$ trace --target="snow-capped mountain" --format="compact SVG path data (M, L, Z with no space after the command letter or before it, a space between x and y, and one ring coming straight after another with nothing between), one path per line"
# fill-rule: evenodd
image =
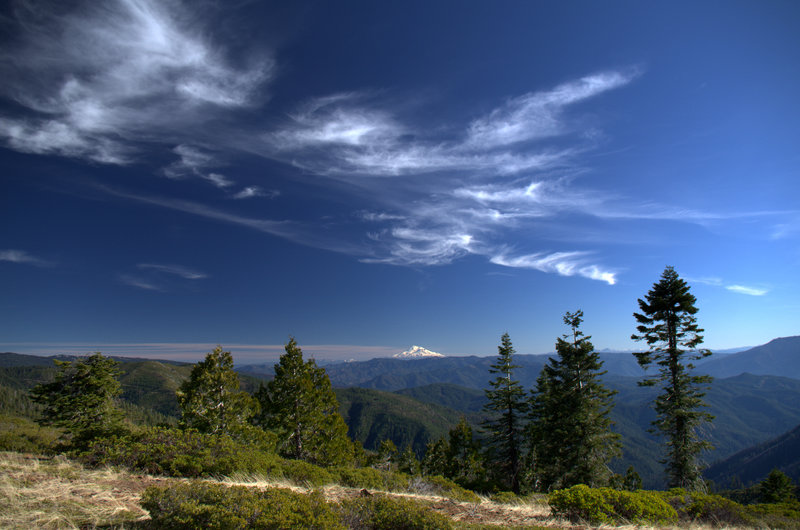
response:
M431 351L419 346L414 345L409 350L393 355L394 358L405 359L433 358L438 358L445 357L444 355Z

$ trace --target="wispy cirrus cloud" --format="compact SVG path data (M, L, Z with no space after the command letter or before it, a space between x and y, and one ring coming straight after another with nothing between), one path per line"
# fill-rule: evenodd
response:
M515 144L574 133L563 114L568 106L629 83L639 74L635 71L627 72L618 71L595 74L547 91L527 94L511 101L469 124L465 130L451 129L449 134L432 138L399 122L393 115L372 105L365 94L351 93L318 98L302 106L282 129L263 136L267 151L273 156L284 159L304 169L324 174L356 174L368 176L393 176L446 171L490 172L491 176L508 175L551 167L572 157L576 148L557 149L542 147L519 150ZM308 152L314 156L298 156Z
M270 55L261 53L235 65L208 37L205 29L191 22L199 19L187 17L182 3L145 0L113 0L102 4L87 2L67 11L57 3L18 3L14 12L19 32L13 35L13 44L2 53L0 72L5 79L0 92L30 112L26 116L6 115L0 122L0 135L9 147L24 152L59 155L112 164L126 164L139 157L142 144L168 142L185 135L187 128L206 124L216 112L249 106L262 96L257 91L273 77L274 62Z
M200 272L184 266L176 265L170 265L147 263L137 264L138 269L149 270L168 274L191 280L205 279L209 277L207 274Z
M486 116L477 119L469 125L466 143L476 149L484 149L509 146L513 144L562 135L569 131L569 125L563 114L569 106L625 85L638 75L638 70L601 72L559 85L551 90L526 94L512 99Z
M687 281L718 287L737 293L752 296L763 296L769 293L769 289L764 287L756 287L737 284L729 284L722 279L717 277L701 277L699 278L687 278Z
M136 266L137 272L120 273L117 278L124 284L141 289L150 291L165 292L178 286L175 281L175 279L193 281L207 279L210 275L185 266L172 264L141 263Z
M0 261L22 264L27 264L39 267L47 267L52 265L54 263L35 256L26 251L13 249L6 249L4 250L0 250Z
M491 258L492 263L508 267L533 269L548 273L554 273L564 276L581 276L589 279L603 281L611 285L616 284L616 272L609 270L605 270L598 266L589 263L590 252L574 251L572 252L558 252L550 253L542 252L533 254L512 256L506 253L499 254Z
M767 289L751 287L740 285L729 285L724 287L727 289L734 292L751 296L761 296L765 295L769 292Z
M379 93L355 90L301 101L289 113L268 117L266 89L276 80L275 60L270 52L236 50L215 39L216 27L205 12L210 6L192 7L180 2L159 3L152 0L113 0L103 4L20 3L15 15L15 33L0 62L0 75L9 80L0 87L0 95L16 102L16 111L0 118L0 139L17 151L73 157L108 164L127 164L171 152L175 158L160 171L172 179L203 180L235 200L279 196L279 192L257 184L241 185L232 164L238 154L253 154L294 166L334 187L345 181L373 206L370 216L352 217L339 225L343 226L360 218L360 234L296 219L274 220L238 213L241 203L230 201L230 212L196 200L106 189L110 195L254 229L306 245L348 253L365 261L424 266L446 264L467 255L481 255L504 264L569 276L581 276L608 282L614 271L588 260L597 255L583 249L562 249L562 261L548 261L533 236L515 248L527 248L516 259L507 252L509 239L521 233L537 234L536 221L579 212L600 212L608 202L552 176L580 168L580 156L597 147L579 110L582 104L632 83L641 73L635 68L606 70L495 102L494 108L465 114L463 119L432 126L422 116L405 114ZM144 289L163 286L139 270L126 273L126 282ZM246 112L258 111L264 120L238 120ZM369 184L382 176L388 185Z

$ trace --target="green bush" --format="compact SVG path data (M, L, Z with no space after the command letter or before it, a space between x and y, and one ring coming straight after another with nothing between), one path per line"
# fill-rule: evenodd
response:
M237 442L224 435L201 434L194 430L182 430L171 428L147 428L119 437L104 438L95 441L81 456L81 460L89 466L114 465L151 474L188 477L229 475L236 472L259 473L267 475L279 474L281 466L277 456Z
M150 514L155 527L168 529L197 528L228 529L342 528L338 515L319 494L303 495L290 490L277 488L261 490L253 488L206 483L178 483L165 486L150 486L143 492L141 504Z
M341 519L348 528L379 530L387 530L402 529L409 530L420 529L431 530L452 528L452 522L445 516L433 511L424 504L405 499L388 497L384 495L377 494L370 496L343 500L340 505Z
M554 514L572 520L583 520L594 524L609 523L647 523L666 524L677 520L677 512L656 493L642 490L634 492L616 490L609 488L591 488L585 485L577 485L570 488L552 492L549 497L549 503Z
M800 502L796 502L773 504L758 504L745 506L744 508L752 526L764 528L800 529Z
M520 497L514 493L509 491L502 491L496 493L491 496L490 500L496 503L505 504L520 504Z
M719 526L730 525L747 525L750 521L745 508L741 505L729 499L716 495L706 494L698 492L688 492L684 489L674 488L660 495L675 509L681 520L706 523Z
M347 487L373 489L385 489L385 484L384 477L382 472L373 468L367 468L338 467L330 469L331 473L335 475L339 484Z
M0 451L8 451L39 454L48 454L52 453L57 440L61 434L61 430L51 427L40 426L26 418L4 415L0 415Z
M301 460L292 460L286 459L281 462L283 476L298 485L309 487L317 487L336 482L334 477L328 470Z

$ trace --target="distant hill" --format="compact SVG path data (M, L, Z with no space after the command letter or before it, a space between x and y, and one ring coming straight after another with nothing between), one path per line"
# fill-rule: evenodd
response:
M716 359L712 356L710 360L697 369L719 378L735 376L744 373L759 375L773 375L800 379L800 335L774 339L766 344Z
M705 473L706 478L713 480L719 487L726 487L731 484L736 484L740 481L742 485L749 486L763 480L769 471L776 468L788 475L796 484L800 482L800 424L798 426L782 435L765 442L738 452L726 459L715 464L707 469Z
M340 406L340 412L348 425L351 438L360 442L367 449L377 450L381 441L389 439L400 449L410 445L417 455L421 457L425 451L427 443L446 435L451 428L459 421L461 414L444 406L422 402L407 396L370 389L359 388L335 389Z
M800 380L770 376L745 374L732 378L715 380L707 394L708 411L715 416L715 420L704 428L705 434L716 449L704 455L704 460L710 463L727 457L743 449L765 441L800 423ZM615 424L614 429L623 436L623 457L611 464L615 472L624 472L628 465L634 465L648 487L662 487L663 468L659 461L662 456L661 439L648 432L655 415L651 404L659 392L658 388L644 388L637 385L639 378L610 376L604 380L607 385L618 392L614 399L615 405L611 417ZM482 391L450 384L434 384L416 388L396 391L421 400L450 407L459 413L478 414L485 400Z

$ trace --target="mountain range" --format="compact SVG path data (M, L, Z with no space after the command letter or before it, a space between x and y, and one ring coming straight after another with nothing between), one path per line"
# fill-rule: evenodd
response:
M482 408L494 357L423 357L409 359L385 358L329 365L326 369L336 390L341 412L349 427L351 437L359 441L368 449L375 449L382 439L391 439L400 448L409 445L421 456L428 442L445 435L463 414L477 429L483 417ZM716 446L715 450L704 455L706 462L720 462L709 469L709 476L720 484L741 468L741 480L758 480L770 471L764 467L778 462L788 470L800 460L800 452L795 450L787 464L780 455L795 437L779 438L800 425L800 337L787 337L741 352L713 356L697 368L716 377L705 398L715 419L702 433ZM650 488L661 486L660 441L647 431L654 416L651 403L658 389L638 387L637 383L644 373L630 352L600 352L608 372L604 377L606 384L617 392L612 418L624 444L622 458L611 465L615 471L621 472L633 464ZM144 416L148 410L163 418L176 418L178 414L175 391L191 370L191 364L126 358L117 358L121 363L122 398ZM11 389L3 395L20 396L19 392L52 377L54 359L12 353L0 353L0 390ZM549 355L519 355L514 358L519 367L513 375L530 390ZM251 392L271 375L272 364L239 368L242 387ZM730 464L723 464L725 458L733 459Z

